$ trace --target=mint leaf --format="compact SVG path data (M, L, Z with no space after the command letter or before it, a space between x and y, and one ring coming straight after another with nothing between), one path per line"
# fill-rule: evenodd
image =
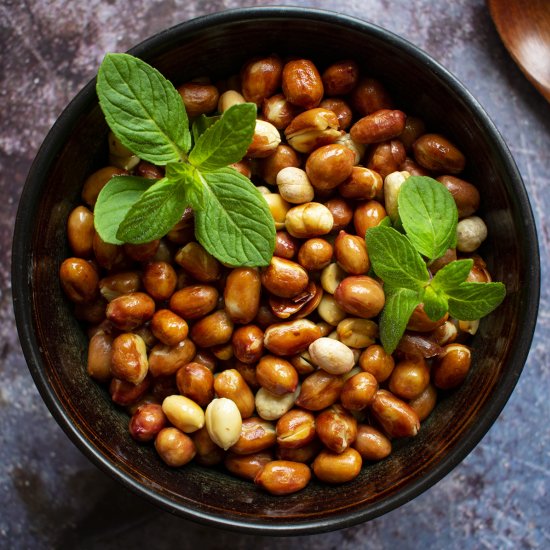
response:
M120 224L130 209L141 197L147 189L157 181L134 176L115 176L105 185L99 194L94 209L94 225L97 232L103 241L113 244L123 244L123 241L117 238L117 232Z
M451 194L443 185L429 177L421 176L411 176L402 185L398 198L399 215L406 233L415 248L422 254L431 259L440 258L456 239L456 228L458 220L458 214L455 202Z
M380 318L380 338L385 351L389 354L393 353L404 333L410 317L413 311L421 302L421 292L403 288L393 289L386 292L386 302Z
M189 156L189 162L202 171L212 171L226 166L232 163L240 161L246 152L252 140L254 134L256 118L256 105L251 103L236 104L224 112L220 119L202 133L197 140L195 146Z
M380 225L368 229L366 235L366 241L369 258L375 272L387 285L415 290L421 290L429 279L429 274L424 262L407 237L390 227Z
M164 236L180 220L187 205L185 187L181 181L174 181L166 178L157 181L145 191L139 199L130 209L124 218L117 232L116 238L126 243L139 244L146 243Z
M122 143L135 154L141 158L157 165L163 165L183 159L191 146L191 137L188 127L188 119L183 102L175 87L155 69L139 59L127 54L107 54L99 69L96 88L102 110L111 129Z
M209 117L203 114L202 114L193 122L192 129L192 133L193 139L195 143L201 135L221 118L220 116L213 116Z
M436 291L431 284L426 287L422 300L423 301L424 311L432 321L436 321L442 318L448 312L448 302L445 293Z
M463 260L456 260L451 262L438 271L435 275L430 285L436 290L442 290L444 291L458 287L468 276L473 265L473 259L465 259Z
M447 290L449 309L450 315L461 320L476 320L481 318L493 311L504 299L506 292L504 284L497 282L484 283L472 282L463 282L456 288Z
M263 266L269 264L274 250L275 242L275 228L272 216L265 200L250 180L235 170L227 167L213 172L202 173L203 183L205 191L205 209L195 212L195 227L196 237L205 249L227 266Z
M199 172L192 166L188 163L171 163L166 168L166 177L173 181L180 181L185 188L186 202L195 209L204 209L205 205L205 196L202 178Z

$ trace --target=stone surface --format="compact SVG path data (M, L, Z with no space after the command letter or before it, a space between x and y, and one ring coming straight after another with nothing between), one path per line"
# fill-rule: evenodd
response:
M70 2L66 0L4 0L0 5L0 197L0 499L4 508L0 518L0 548L52 548L119 549L138 546L193 548L294 548L318 550L364 548L550 548L550 346L550 224L550 107L515 67L501 43L482 0L435 2L428 0L353 0L256 2L239 0L193 2L177 0L147 0ZM122 51L162 29L196 16L238 6L283 4L325 8L374 22L409 39L437 59L459 78L488 111L512 151L529 192L538 226L543 274L539 322L528 361L512 397L492 429L467 459L443 480L410 503L367 524L328 534L281 539L233 534L180 520L131 495L99 471L76 449L53 420L33 385L20 349L13 318L9 276L11 236L19 195L30 164L50 126L71 98L92 77L105 51Z

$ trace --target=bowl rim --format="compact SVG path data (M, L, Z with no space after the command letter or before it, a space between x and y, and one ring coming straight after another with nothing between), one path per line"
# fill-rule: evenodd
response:
M434 485L459 464L475 447L492 426L508 400L519 378L529 352L536 324L540 294L540 261L535 221L526 189L514 160L504 140L488 115L475 98L457 78L420 48L396 34L370 22L331 11L313 8L268 6L231 9L202 16L177 24L150 37L131 48L128 52L138 57L153 57L157 51L165 51L186 32L197 32L219 24L235 23L243 20L288 18L313 20L338 25L371 35L405 51L425 65L460 97L487 132L489 141L496 144L525 219L523 228L528 248L527 256L532 259L527 271L529 280L524 282L531 292L530 299L526 301L522 315L521 331L524 337L510 352L510 368L503 376L499 395L485 406L484 415L455 446L452 453L442 460L425 475L421 476L397 493L365 508L313 520L294 522L282 521L275 523L264 520L247 521L239 518L227 518L215 513L204 512L173 501L142 485L97 451L95 447L71 421L65 409L49 385L43 368L39 345L33 331L32 304L27 295L32 282L32 253L30 239L34 219L26 205L36 203L41 191L42 174L48 173L50 167L71 132L80 112L89 109L97 100L95 92L95 77L83 87L62 112L46 136L30 168L21 196L16 217L12 249L12 269L13 303L17 328L22 349L30 372L42 398L53 416L67 435L86 457L103 471L135 493L171 512L200 523L241 532L269 535L301 535L324 532L343 528L376 518L408 502Z

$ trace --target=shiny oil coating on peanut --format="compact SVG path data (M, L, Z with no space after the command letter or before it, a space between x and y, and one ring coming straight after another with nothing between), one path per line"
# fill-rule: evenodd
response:
M389 356L379 343L378 319L385 302L383 287L371 271L364 233L387 217L396 220L399 188L410 175L431 175L451 192L460 215L456 247L428 266L433 274L458 256L475 258L468 280L485 283L492 280L481 257L475 253L487 235L487 228L476 212L481 199L474 183L460 178L467 160L450 137L432 133L419 118L399 109L382 82L371 77L357 60L342 60L325 67L300 56L285 60L275 54L248 60L237 73L214 85L207 77L180 84L178 90L190 116L211 115L248 100L259 107L255 135L245 157L233 166L258 186L270 210L278 233L272 262L263 268L226 268L194 240L192 209L187 208L181 220L163 239L143 245L117 246L102 242L93 227L93 210L99 191L113 175L133 174L159 180L164 170L135 157L110 133L108 165L89 175L82 188L82 203L73 210L67 219L67 236L72 255L59 266L60 283L78 318L88 326L87 374L107 387L114 405L128 410L130 435L141 444L152 444L167 467L181 467L193 460L204 466L225 465L228 471L277 496L303 490L312 478L330 484L351 482L370 463L389 456L395 438L414 437L436 406L439 390L451 391L467 378L472 354L466 339L477 330L477 322L443 318L434 322L418 306L395 353Z

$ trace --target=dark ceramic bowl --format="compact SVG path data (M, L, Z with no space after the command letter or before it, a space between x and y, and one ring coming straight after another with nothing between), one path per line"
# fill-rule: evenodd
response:
M394 35L370 24L332 13L292 8L262 8L229 11L187 22L159 34L132 49L131 53L144 58L176 83L207 73L216 78L233 74L252 53L297 54L314 59L320 68L342 58L355 58L362 66L363 72L380 78L396 97L396 104L409 113L422 116L432 131L440 131L461 146L468 160L465 178L477 183L483 198L481 212L489 228L489 237L482 252L495 279L506 283L508 297L498 311L483 320L473 340L474 364L467 381L455 392L445 397L414 439L400 443L389 458L364 468L357 480L342 486L326 486L313 481L304 491L285 497L272 497L250 484L217 470L192 465L176 470L164 467L151 447L137 445L127 433L128 416L112 405L106 391L86 375L86 337L58 283L58 266L69 254L65 233L66 217L79 200L82 183L91 172L105 164L107 130L91 81L65 110L45 140L32 167L23 192L16 223L13 252L13 296L20 338L34 381L55 418L78 447L103 470L140 495L183 517L219 526L267 534L303 534L337 529L372 519L416 497L446 475L474 448L496 419L515 386L527 356L535 324L539 293L539 262L535 227L525 188L506 145L479 104L452 75L416 47Z

